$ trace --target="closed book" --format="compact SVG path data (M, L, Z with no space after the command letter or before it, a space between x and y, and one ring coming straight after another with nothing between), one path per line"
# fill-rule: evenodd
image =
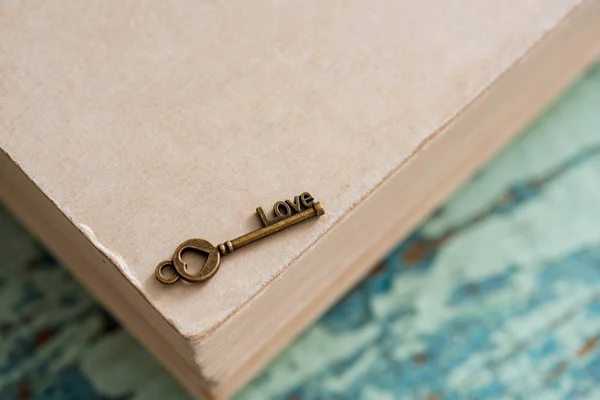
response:
M61 2L4 4L0 29L0 199L171 372L195 397L230 397L295 336L358 281L402 237L540 111L600 53L600 0L454 1L437 0L390 2L345 1L233 2L182 1L170 4L153 0L146 2ZM264 226L255 209L260 206L268 219L274 218L272 206L282 200L284 214L311 208L298 202L306 191L326 212L222 257L215 276L201 283L160 284L155 277L155 266L171 259L178 244L199 237L217 245Z

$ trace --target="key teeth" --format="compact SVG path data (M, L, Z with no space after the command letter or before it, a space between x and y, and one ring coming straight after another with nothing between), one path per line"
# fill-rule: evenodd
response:
M315 211L317 216L321 216L321 215L325 214L325 212L324 208L320 202L315 202L317 203L314 203L313 207Z

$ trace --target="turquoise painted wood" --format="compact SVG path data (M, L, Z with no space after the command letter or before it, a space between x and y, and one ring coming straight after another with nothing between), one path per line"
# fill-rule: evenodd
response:
M505 151L499 155L406 240L369 277L307 331L236 397L240 400L261 399L600 399L600 290L600 65L596 66ZM0 209L0 399L169 399L188 398L171 377L81 289L63 269L4 211Z

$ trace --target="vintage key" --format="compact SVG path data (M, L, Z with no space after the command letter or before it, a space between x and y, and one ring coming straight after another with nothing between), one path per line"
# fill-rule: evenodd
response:
M164 261L158 264L155 271L156 280L164 284L172 284L176 282L181 278L186 281L196 283L204 281L212 277L218 271L221 256L229 254L238 249L256 241L316 216L322 216L325 212L323 206L318 202L313 202L309 207L295 214L292 214L274 223L258 229L232 240L223 243L216 246L206 240L197 238L190 239L183 242L176 248L172 260ZM182 253L191 250L205 254L207 258L204 265L198 273L192 274L187 271L187 266L182 257ZM174 273L170 276L164 275L165 269L173 269Z

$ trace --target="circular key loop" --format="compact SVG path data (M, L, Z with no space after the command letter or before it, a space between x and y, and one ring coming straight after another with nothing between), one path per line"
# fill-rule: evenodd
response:
M212 277L218 270L220 262L220 253L214 245L206 240L197 238L193 238L185 241L180 244L175 251L173 257L173 264L179 276L186 281L196 283L204 281ZM208 257L204 265L197 274L190 274L187 270L187 264L183 261L182 256L184 252L190 250L203 253Z
M164 284L169 285L176 283L180 277L175 268L171 260L167 260L169 261L164 261L158 264L156 268L155 273L156 279L160 282ZM165 269L172 269L172 276L167 276L163 273Z

